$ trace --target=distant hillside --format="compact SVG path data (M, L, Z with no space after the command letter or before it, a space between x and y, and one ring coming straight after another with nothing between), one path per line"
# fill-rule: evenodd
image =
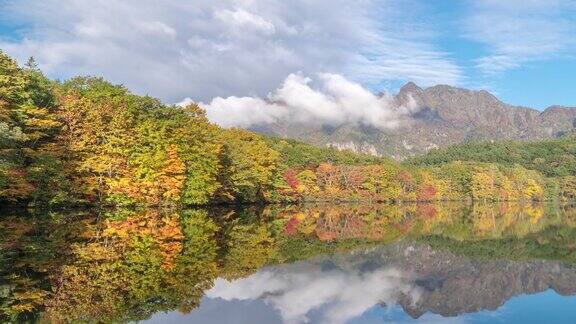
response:
M518 164L523 166L528 169L537 170L548 176L564 176L571 175L576 176L576 138L572 137L566 137L561 139L536 142L523 142L513 141L491 142L474 142L442 149L433 150L423 156L410 159L405 162L408 164L422 166L434 166L457 160L465 161L486 162L494 162L507 165Z
M361 154L353 152L349 150L339 150L329 147L321 147L315 146L295 140L268 136L264 138L269 147L277 151L280 155L280 161L285 167L304 166L313 166L325 162L330 162L339 165L367 165L387 163L394 163L392 159L366 154Z
M570 107L552 106L541 112L535 109L505 104L487 91L475 91L441 85L423 89L412 83L407 83L394 98L398 107L414 100L419 107L418 111L412 114L410 123L397 130L382 130L372 127L354 124L345 124L334 127L289 123L262 125L254 129L263 133L276 135L281 137L298 139L310 143L323 146L331 146L376 155L390 156L396 159L403 159L410 156L421 155L432 149L446 147L471 141L488 140L537 140L558 138L572 131L576 125L576 108Z

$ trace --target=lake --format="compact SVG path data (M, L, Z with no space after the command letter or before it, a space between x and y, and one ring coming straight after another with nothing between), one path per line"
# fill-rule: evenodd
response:
M574 322L576 313L576 207L566 205L501 203L469 204L452 202L431 204L368 205L364 204L313 204L297 206L252 206L244 208L176 209L118 209L33 212L22 210L2 210L0 216L0 322L134 322L157 323L379 323L383 322L558 323Z

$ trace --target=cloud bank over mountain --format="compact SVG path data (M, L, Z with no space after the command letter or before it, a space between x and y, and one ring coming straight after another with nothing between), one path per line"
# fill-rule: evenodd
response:
M265 124L278 123L299 123L319 125L331 125L336 126L346 123L367 125L382 129L394 129L399 127L409 114L417 109L415 101L403 106L398 106L393 98L385 94L376 95L358 84L348 80L341 75L324 73L318 75L316 81L300 73L289 75L278 89L270 93L265 98L255 97L218 97L205 104L200 104L206 111L209 119L223 127L251 127ZM188 98L179 104L184 105L193 101Z

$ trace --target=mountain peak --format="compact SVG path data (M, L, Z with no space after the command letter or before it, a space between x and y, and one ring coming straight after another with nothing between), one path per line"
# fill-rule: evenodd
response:
M413 82L409 82L402 86L399 92L400 94L405 93L418 93L424 90L418 86Z
M413 82L408 82L401 88L396 97L397 101L399 105L408 105L415 100L418 105L423 104L420 100L421 94L425 91Z

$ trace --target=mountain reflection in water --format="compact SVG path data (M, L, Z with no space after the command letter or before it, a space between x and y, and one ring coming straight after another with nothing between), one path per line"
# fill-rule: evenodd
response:
M496 316L504 310L532 321L539 318L537 312L553 306L556 310L542 318L550 322L570 319L576 302L568 295L576 295L576 209L571 206L499 204L470 205L452 203L392 205L322 205L233 209L76 211L63 213L30 214L22 211L4 211L0 218L0 321L16 322L23 321L64 322L79 321L125 322L147 320L151 322L244 323L300 322L338 323L420 319L441 321L445 317ZM521 295L534 293L541 308L531 306L534 302Z

